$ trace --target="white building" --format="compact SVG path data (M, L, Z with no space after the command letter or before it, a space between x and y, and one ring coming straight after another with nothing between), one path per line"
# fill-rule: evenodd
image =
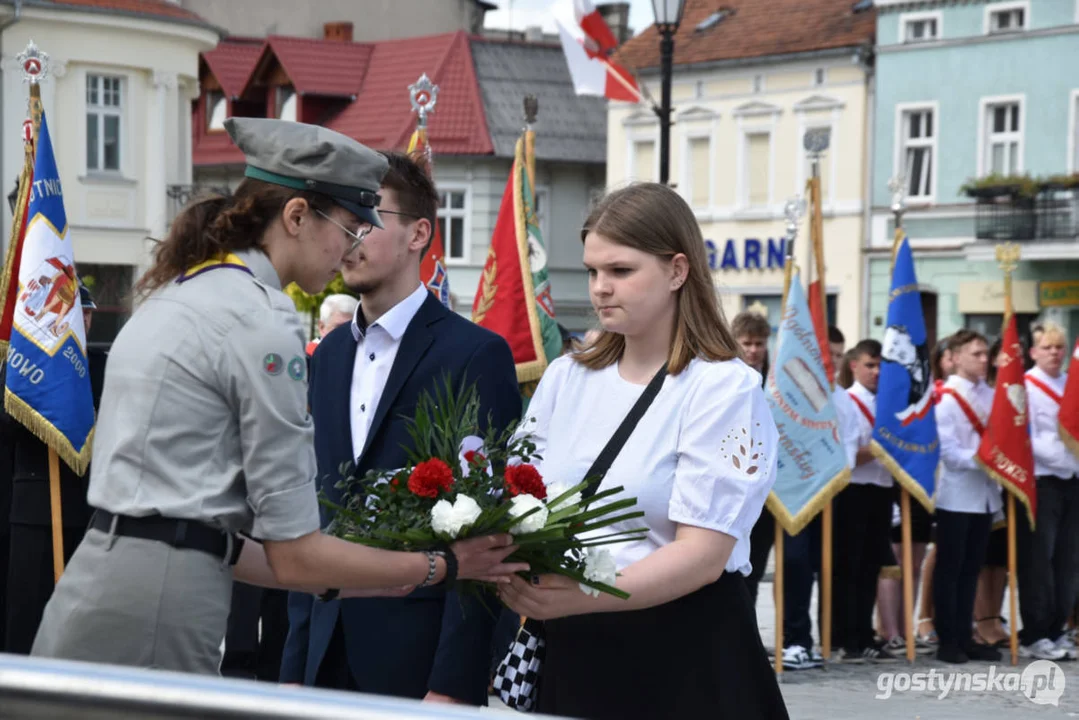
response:
M28 89L16 57L31 40L50 57L49 76L40 87L65 197L65 207L80 274L90 279L99 307L90 340L111 340L128 312L131 283L147 265L153 238L163 237L167 219L166 189L170 184L191 183L191 101L198 98L198 54L217 45L220 32L189 10L146 0L126 0L122 3L99 0L66 0L62 3L8 0L0 3L0 132L0 181L4 196L14 188L23 164L22 124L27 115ZM11 227L11 210L4 204L2 240L6 249Z

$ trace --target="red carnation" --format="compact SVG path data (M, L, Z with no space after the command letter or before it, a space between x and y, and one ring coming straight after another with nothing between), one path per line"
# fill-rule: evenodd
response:
M486 462L485 456L477 451L473 450L469 450L464 453L464 458L467 464L471 465L475 461L482 464Z
M449 491L454 481L452 470L446 463L436 458L418 464L411 473L407 485L409 490L415 495L430 498L436 498L440 491Z
M546 488L541 475L532 464L522 464L507 467L505 471L505 484L511 496L515 496L523 494L528 494L540 499L547 498Z

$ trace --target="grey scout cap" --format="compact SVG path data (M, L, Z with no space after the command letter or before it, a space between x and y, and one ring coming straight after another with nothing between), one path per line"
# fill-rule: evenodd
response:
M245 176L254 179L291 188L316 192L327 196L362 220L380 228L384 227L376 209L380 201L378 191L389 164L384 156L351 138L320 126L273 119L251 118L230 118L225 121L225 127L237 147L244 153L247 165Z

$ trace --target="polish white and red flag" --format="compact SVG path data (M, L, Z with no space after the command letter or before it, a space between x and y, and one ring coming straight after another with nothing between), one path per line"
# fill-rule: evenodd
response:
M619 43L602 16L590 0L561 0L553 9L567 63L577 95L600 95L608 99L638 103L641 99L641 92L633 75L624 67L613 61L612 57Z

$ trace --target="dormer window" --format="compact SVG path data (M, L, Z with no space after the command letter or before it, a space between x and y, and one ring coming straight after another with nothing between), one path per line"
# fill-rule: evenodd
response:
M206 108L207 110L207 129L210 131L224 131L224 122L228 115L228 102L223 92L217 91L212 91L207 94Z
M297 121L296 92L290 87L278 87L276 90L276 99L275 116L279 119L293 122Z

